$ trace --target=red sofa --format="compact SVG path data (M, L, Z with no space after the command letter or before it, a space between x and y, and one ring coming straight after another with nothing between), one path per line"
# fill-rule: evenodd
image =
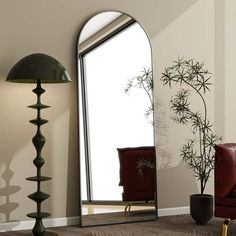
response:
M144 147L138 147L118 148L118 153L120 164L120 179L119 186L123 186L122 200L130 202L137 201L147 201L155 199L156 191L156 160L155 147L151 146L146 146Z
M236 143L227 143L223 144L215 145L215 203L215 216L225 218L222 228L222 236L227 234L228 226L231 220L236 219Z

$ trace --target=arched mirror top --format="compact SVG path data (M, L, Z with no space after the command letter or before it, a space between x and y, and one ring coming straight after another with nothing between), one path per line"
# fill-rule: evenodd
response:
M152 50L150 39L148 35L140 23L136 21L133 17L125 13L117 11L103 11L105 12L100 12L87 19L83 25L78 35L77 46L77 50L79 54L83 54L87 50L97 46L97 45L111 37L123 29L134 23L136 23L142 28L143 32L146 36L149 43L150 49L151 54Z

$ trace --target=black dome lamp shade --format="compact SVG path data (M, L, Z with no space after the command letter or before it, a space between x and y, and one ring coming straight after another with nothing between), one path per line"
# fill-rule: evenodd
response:
M61 83L70 82L71 80L65 68L55 59L45 54L37 53L36 54L32 54L23 58L13 66L8 75L6 81L10 82L23 83L35 83L39 80L43 83Z
M41 118L41 110L50 107L41 103L41 95L46 91L41 87L41 83L63 83L70 82L71 80L65 68L55 59L45 54L37 53L36 54L32 54L23 58L13 66L9 73L8 73L6 81L10 82L23 83L36 83L37 85L33 91L37 96L37 100L36 104L27 107L29 107L37 110L37 115L36 119L30 120L30 124L31 123L37 126L37 131L35 135L32 140L34 146L37 154L33 162L37 169L36 175L32 177L28 177L27 180L37 182L37 191L27 196L31 199L36 202L37 206L37 211L32 213L27 214L28 217L37 219L31 232L36 236L58 235L53 232L47 232L43 224L42 219L46 217L50 216L50 214L46 212L41 212L41 203L49 197L49 195L41 191L41 182L50 180L52 178L41 175L41 167L44 165L45 161L41 155L41 151L46 141L40 130L41 126L48 122L47 120Z

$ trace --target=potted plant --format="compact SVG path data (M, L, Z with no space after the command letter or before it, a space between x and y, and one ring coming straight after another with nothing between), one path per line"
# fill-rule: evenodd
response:
M210 87L212 84L210 81L211 77L211 73L206 69L204 64L192 59L187 60L183 58L178 58L178 60L173 62L172 66L166 68L161 78L164 85L172 86L172 84L179 84L180 88L170 101L170 108L172 113L171 118L177 123L186 125L186 124L190 125L194 137L186 142L181 149L181 156L183 160L193 172L195 177L200 181L200 194L194 194L190 196L190 212L192 217L196 222L198 224L206 224L213 217L213 195L203 193L210 176L211 172L214 168L214 146L221 138L217 136L213 133L212 126L208 119L207 112L207 104L205 98L205 94L210 91ZM193 111L191 106L190 97L192 91L198 95L203 107L202 111Z

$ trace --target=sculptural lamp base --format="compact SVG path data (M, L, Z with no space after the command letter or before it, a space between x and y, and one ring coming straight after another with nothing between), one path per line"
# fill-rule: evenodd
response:
M48 231L44 233L43 236L59 236L57 233ZM22 234L22 236L34 236L34 234L30 233L25 233L27 234Z
M41 203L49 197L49 195L41 191L41 182L43 181L47 181L51 179L50 177L42 176L41 173L41 168L44 164L45 162L41 155L41 151L46 141L45 137L42 134L40 129L42 125L48 122L47 120L41 118L41 109L44 109L50 107L41 103L41 95L46 91L41 87L41 83L39 79L37 82L37 86L33 91L37 96L37 103L28 107L32 108L37 110L37 118L29 121L31 123L37 126L37 131L35 135L32 140L34 146L36 150L36 156L33 162L37 169L37 175L32 177L26 178L28 180L37 182L37 191L29 195L28 197L37 203L37 210L36 212L27 214L27 216L31 218L35 218L36 220L34 227L32 231L35 236L44 236L46 231L46 230L43 224L42 219L50 216L50 214L45 212L41 212Z
M41 203L49 197L49 195L41 191L41 182L48 181L52 178L41 175L41 168L45 162L41 155L41 151L46 141L40 130L41 126L48 122L47 120L41 118L41 110L50 107L41 103L41 95L46 91L41 87L41 83L66 83L71 81L68 73L64 67L55 59L45 54L40 53L36 53L27 56L23 58L15 64L9 72L7 76L6 81L10 82L21 83L37 83L36 87L33 91L37 96L37 103L28 107L38 110L36 119L30 120L30 124L31 123L37 126L37 131L35 135L32 140L34 146L36 150L36 156L33 162L37 170L36 176L25 178L29 181L33 181L37 183L37 191L27 196L37 204L37 208L36 212L31 213L27 214L27 216L36 220L32 232L34 234L28 234L38 236L54 235L58 234L51 232L46 232L42 219L50 216L50 214L46 212L41 212Z

